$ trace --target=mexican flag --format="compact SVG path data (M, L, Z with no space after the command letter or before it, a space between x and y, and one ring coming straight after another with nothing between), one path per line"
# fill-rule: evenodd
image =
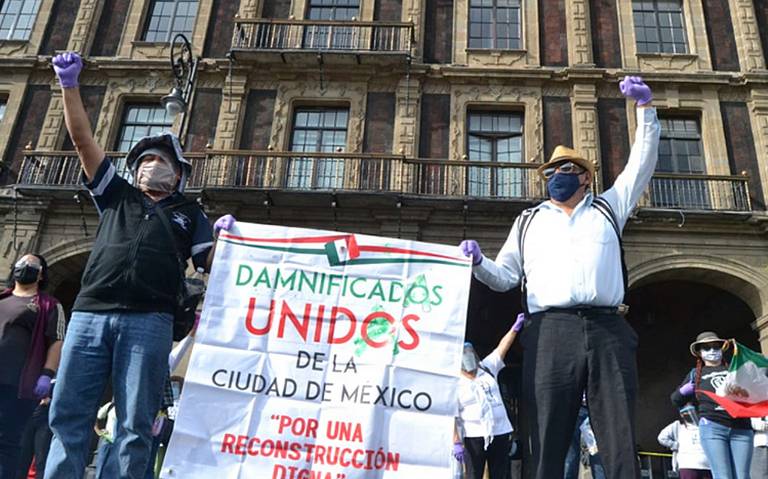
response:
M710 397L726 410L732 417L737 418L760 417L768 415L768 358L738 343L733 340L734 354L726 379L716 388L716 394L704 391L700 391Z

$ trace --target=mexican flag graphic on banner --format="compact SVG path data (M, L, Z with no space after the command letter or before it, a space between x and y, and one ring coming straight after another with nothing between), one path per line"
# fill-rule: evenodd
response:
M768 358L732 340L734 355L725 380L717 389L716 394L705 391L698 391L707 395L719 404L734 418L762 417L768 415L768 377L766 373L768 369Z

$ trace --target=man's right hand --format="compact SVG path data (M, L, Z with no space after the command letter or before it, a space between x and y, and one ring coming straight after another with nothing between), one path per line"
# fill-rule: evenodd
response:
M482 262L483 256L481 249L478 243L474 240L463 240L459 246L464 256L471 257L472 261L475 266Z
M78 79L83 66L82 60L79 54L75 52L66 52L55 56L52 60L53 67L61 85L64 88L76 88L79 86Z

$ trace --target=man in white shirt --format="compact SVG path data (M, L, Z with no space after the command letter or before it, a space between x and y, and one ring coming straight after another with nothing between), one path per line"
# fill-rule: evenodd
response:
M660 127L651 100L651 89L638 77L626 77L620 84L621 93L637 102L637 131L628 162L610 189L597 197L592 195L590 186L594 176L594 165L573 150L560 146L556 148L549 162L539 168L540 175L546 180L550 199L525 212L517 218L505 243L494 262L484 257L476 241L466 240L460 245L463 252L473 259L475 277L496 291L507 291L522 283L525 293L523 299L530 317L525 326L521 340L524 348L523 375L523 406L529 425L526 469L537 479L563 477L564 461L580 405L582 391L586 390L593 427L608 478L640 478L635 455L635 434L634 417L637 382L636 356L637 336L619 312L626 288L620 240L621 231L652 177L658 157Z

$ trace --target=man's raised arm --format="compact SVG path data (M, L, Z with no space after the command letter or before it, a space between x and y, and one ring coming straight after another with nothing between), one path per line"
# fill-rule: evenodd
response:
M620 84L621 92L627 97L633 99L637 102L637 127L634 141L627 164L622 172L616 179L612 187L602 195L612 206L622 227L636 205L649 183L655 170L657 161L660 136L660 126L655 110L652 106L652 92L640 77L627 76Z
M105 156L103 149L95 141L92 134L91 126L80 95L78 79L82 66L82 59L77 53L68 52L55 56L52 60L53 67L62 87L65 122L67 130L79 156L85 175L89 181L93 181L96 173Z

